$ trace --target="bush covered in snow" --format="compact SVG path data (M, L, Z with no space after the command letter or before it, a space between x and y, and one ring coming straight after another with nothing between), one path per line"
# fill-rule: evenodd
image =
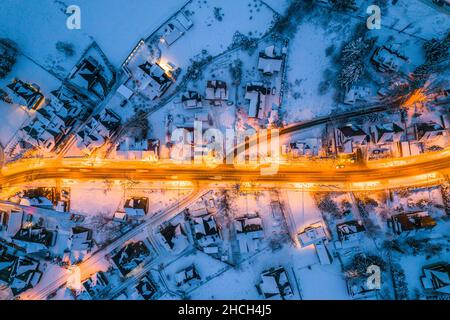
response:
M63 54L68 57L71 57L75 55L75 49L73 44L68 42L66 42L58 41L55 46L57 50Z
M15 64L18 52L16 43L10 39L2 38L0 40L0 79L5 78L9 73L14 65Z

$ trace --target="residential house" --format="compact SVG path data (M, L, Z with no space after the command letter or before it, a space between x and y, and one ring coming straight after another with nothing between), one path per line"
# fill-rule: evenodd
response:
M157 288L153 281L152 281L148 275L145 275L139 282L136 286L136 289L142 297L146 300L150 300L154 297L157 292Z
M238 218L234 221L234 226L237 233L237 238L239 246L241 253L246 253L253 252L257 250L259 246L259 241L264 238L263 225L262 220L257 213L253 214L248 214L242 217Z
M187 284L190 286L194 284L201 279L201 278L194 264L193 264L188 267L176 273L175 276L176 286L181 286Z
M321 222L319 222L310 225L304 229L301 233L298 234L298 238L302 247L305 247L310 245L314 245L317 255L321 264L331 264L333 260L332 255L328 246L328 242L329 238L326 231Z
M163 35L160 39L169 46L171 45L183 35L184 35L184 32L177 27L177 25L173 22L169 22L164 26Z
M350 221L342 223L337 225L337 230L339 242L338 242L336 247L341 248L348 248L352 247L359 246L359 243L362 238L362 236L366 230L361 221Z
M72 228L71 233L72 233L70 238L71 242L71 250L78 251L90 251L93 245L93 231L90 229L81 226L77 226Z
M360 127L351 124L343 127L338 128L335 130L336 144L341 153L350 154L355 152L355 148L358 148L367 144L368 136Z
M423 142L429 142L435 139L444 135L446 131L444 127L440 124L435 122L429 122L425 123L421 123L415 124L415 130L417 138L418 141Z
M367 277L354 277L346 279L347 289L350 296L354 299L374 299L376 296L378 289L369 287L368 284Z
M423 272L423 276L421 277L421 281L424 289L428 292L438 294L450 295L450 265L445 262L442 262L422 267Z
M30 110L37 110L43 104L45 100L44 95L40 92L40 88L35 84L30 84L22 81L18 79L14 79L12 83L6 86L14 93L13 98L13 102L23 106Z
M416 212L402 213L393 215L388 223L396 234L400 234L404 232L408 233L414 231L421 229L430 229L436 226L436 221L425 211L419 211L421 212Z
M16 296L25 291L36 286L42 277L42 272L39 268L39 262L31 258L24 256L18 257L8 254L5 247L0 246L0 284L5 284L9 286L14 296Z
M133 197L131 198L126 200L124 207L124 210L128 217L129 218L141 218L145 216L148 212L149 206L149 199L145 197Z
M371 60L377 67L380 71L385 72L398 72L400 68L403 64L408 63L408 59L405 55L401 53L396 45L391 44L389 45L384 45L375 50Z
M56 231L51 231L39 226L30 226L32 227L23 228L18 231L12 238L13 243L26 250L27 253L46 253L55 244L57 233Z
M116 158L120 159L131 160L145 160L156 161L159 159L160 143L159 139L139 139L135 137L127 137L120 142L117 146L116 151Z
M269 270L264 271L261 275L261 281L257 287L265 299L272 300L284 300L293 298L294 294L291 286L288 279L286 271L282 266L277 268L273 268Z
M96 149L100 147L105 143L106 139L109 139L120 125L121 121L120 117L116 113L109 109L104 109L102 112L93 116L80 131L77 132L78 146L85 153L90 155Z
M216 243L220 238L220 232L215 219L212 214L207 214L200 217L196 217L192 218L192 222L194 237L201 247L210 247Z
M142 240L137 242L129 242L114 255L112 259L116 265L123 276L125 276L135 269L139 265L145 261L150 254L149 250Z
M246 88L245 99L250 100L248 115L249 117L262 119L266 116L265 112L266 108L266 95L270 95L270 88L264 87L262 83L251 83L247 84Z
M183 105L186 109L193 109L202 107L202 98L200 94L198 92L189 90L190 91L185 92L181 97L181 101Z
M221 106L223 101L229 100L228 99L228 91L226 82L218 80L208 80L207 82L205 94L205 99L209 101L211 105L217 106Z
M22 230L23 218L23 211L18 209L13 209L9 210L0 210L0 223L1 229L6 231L8 236L14 236L21 228Z
M281 71L283 61L283 57L281 54L277 54L275 50L275 46L271 46L267 47L264 51L259 53L258 66L258 70L262 71L264 75L268 75L268 76L272 75Z
M159 234L162 241L169 250L176 252L180 252L186 248L189 244L186 231L185 231L184 227L181 223L173 224L170 223L165 226L161 226Z
M109 285L109 281L107 276L105 272L99 271L90 277L82 283L83 288L88 296L89 299L96 299L101 298L101 295L108 289ZM83 297L83 293L81 297L82 299Z
M138 90L143 91L147 93L150 99L155 99L165 93L168 88L172 85L173 81L170 75L157 63L151 63L147 61L137 67L136 80L138 86Z
M103 76L104 70L104 66L91 56L86 57L88 58L83 58L74 68L68 77L69 80L80 88L90 93L94 94L97 98L101 99L105 98L108 93L109 89L108 80Z
M344 99L344 103L347 104L352 105L359 101L363 102L367 102L371 95L371 91L369 88L358 86L352 86L346 93Z
M373 144L377 144L396 143L400 141L405 131L403 127L396 123L385 123L387 124L376 125L371 127L371 133Z

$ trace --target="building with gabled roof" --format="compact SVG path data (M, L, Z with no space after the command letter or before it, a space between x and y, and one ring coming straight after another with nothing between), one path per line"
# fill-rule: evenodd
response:
M228 91L226 82L219 80L208 80L207 83L205 93L205 99L209 101L210 103L211 104L217 106L221 106L222 101L224 101L228 100Z
M417 139L418 141L425 142L432 140L445 134L445 129L441 124L434 122L428 122L424 123L421 123L415 124L415 128Z
M176 273L175 276L176 286L181 286L186 284L190 285L193 283L198 282L195 280L200 280L201 278L195 266L195 264L193 264L188 267Z
M235 219L234 223L234 227L236 231L237 237L238 242L241 253L246 253L253 252L257 250L259 245L259 240L264 239L263 225L262 220L257 213L253 214L248 214L242 217Z
M57 232L55 231L51 231L39 226L30 226L32 227L24 228L20 229L12 238L13 243L25 249L27 253L33 253L46 252L51 247L55 244Z
M257 118L261 119L265 117L266 101L266 96L270 94L270 89L263 86L263 83L253 82L246 85L246 89L245 98L250 101L248 116L252 118Z
M389 123L377 125L371 127L371 134L373 143L378 144L383 144L388 143L399 142L406 130L400 125L394 122L395 123Z
M362 236L366 230L361 221L353 220L354 221L349 221L336 225L337 231L340 247L345 248L353 247L358 246Z
M124 210L128 217L129 218L141 218L145 216L148 212L149 206L149 199L146 197L134 197L127 199L124 206Z
M258 70L262 71L264 75L273 75L273 74L281 71L281 69L283 61L283 56L279 54L277 54L275 50L275 46L271 45L273 46L266 47L264 51L259 53L258 66Z
M136 79L139 91L148 90L150 94L149 97L152 99L159 97L170 87L173 82L172 78L168 75L164 69L157 63L152 63L145 61L144 63L139 65L137 69Z
M430 229L436 226L436 221L425 211L419 211L415 212L406 212L397 214L392 216L389 222L393 230L396 234L400 234L404 232L408 233L412 231L423 229Z
M294 296L293 291L288 279L286 271L282 266L277 268L273 268L265 271L261 274L261 281L257 287L265 299L272 300L284 300L292 298Z
M440 294L445 294L450 295L450 265L445 262L442 262L422 267L423 272L423 276L421 277L421 281L424 289L429 292Z
M14 79L12 83L6 86L14 93L14 97L18 100L13 99L13 101L25 107L30 110L35 110L39 108L43 104L45 100L44 95L40 92L40 88L37 85L24 82L18 79Z

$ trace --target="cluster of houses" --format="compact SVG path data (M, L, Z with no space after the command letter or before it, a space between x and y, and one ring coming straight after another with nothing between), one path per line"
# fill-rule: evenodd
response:
M121 124L121 119L115 112L110 109L106 108L99 113L91 117L83 127L83 128L76 133L77 143L78 148L85 154L90 155L97 149L101 147L110 139Z
M13 97L19 97L21 101L17 101L29 110L33 110L32 116L19 131L15 140L11 143L15 144L9 147L12 150L26 150L30 148L35 148L47 153L55 151L59 144L63 142L81 123L89 113L91 109L78 94L64 86L61 87L57 90L51 92L47 101L36 85L31 85L15 79L12 84L7 86L13 91Z
M404 124L395 122L370 126L370 132L368 133L359 126L351 124L335 128L333 138L338 155L350 155L355 154L359 150L367 150L367 156L369 160L389 156L394 156L403 157L420 154L431 148L441 146L440 138L447 136L448 125L442 115L439 122L429 122L417 123L407 128Z
M14 255L11 253L9 248L0 244L0 285L7 285L11 290L13 295L15 296L37 285L41 279L43 274L42 267L39 261L23 255L21 256Z

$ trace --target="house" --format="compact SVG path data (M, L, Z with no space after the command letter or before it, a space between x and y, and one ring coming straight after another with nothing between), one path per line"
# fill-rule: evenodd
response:
M24 256L18 257L8 254L5 247L0 246L0 284L5 284L9 286L14 296L15 296L37 285L42 277L43 272L39 270L40 265L39 262L31 258Z
M71 250L80 251L88 251L92 248L93 244L93 231L90 229L81 226L77 226L72 228L71 233L72 233L70 238L71 242Z
M419 211L421 212L416 212L402 213L394 215L390 219L389 223L395 233L398 234L405 232L415 231L421 229L430 229L436 226L436 221L425 211Z
M450 295L450 266L447 262L443 262L430 265L422 267L423 272L423 276L421 278L421 282L425 290L432 293L439 294L445 294Z
M193 264L188 267L176 273L175 276L176 285L179 286L186 285L184 284L192 285L202 278L200 276L198 273L194 264Z
M346 93L344 99L344 103L347 104L352 105L356 102L359 101L366 102L371 95L371 91L369 88L358 86L352 86Z
M261 119L265 117L266 101L266 95L270 95L270 89L265 87L260 83L254 82L256 83L251 83L247 84L246 88L245 99L250 100L249 110L247 115L252 118L257 118Z
M20 205L25 206L30 206L42 208L47 209L53 209L53 205L52 201L47 198L43 196L37 196L35 197L24 197L20 199Z
M145 261L150 254L149 250L142 240L137 242L129 242L112 257L112 259L116 265L123 276L125 276L135 269L138 266Z
M355 148L360 147L367 144L368 136L360 127L350 124L343 127L338 128L335 130L336 144L342 153L348 154L353 153Z
M124 207L124 210L128 217L129 218L139 218L145 216L148 212L149 206L149 202L148 198L144 197L133 197L131 198L126 200Z
M314 244L320 243L328 239L327 233L326 232L322 224L323 223L318 222L310 225L303 230L303 231L298 234L298 238L302 247L305 247Z
M386 123L388 124L375 125L371 127L371 132L372 140L374 144L382 144L399 142L401 139L405 131L399 124L395 123Z
M12 209L10 210L0 210L0 223L1 229L6 231L8 236L14 236L21 228L22 230L23 216L23 210Z
M151 63L147 61L146 62L138 66L137 71L136 77L136 81L138 85L138 89L141 91L147 90L150 99L155 99L165 93L165 92L171 85L173 81L170 75L157 63Z
M193 22L188 18L185 12L182 11L178 13L175 18L178 23L187 31L189 29L193 26Z
M109 109L105 109L98 114L94 115L85 125L81 130L77 132L77 146L85 153L89 155L96 149L100 147L105 143L107 139L111 138L116 129L120 126L121 118L113 111Z
M354 299L372 299L376 297L376 292L377 294L378 289L374 288L369 288L368 285L367 278L365 277L352 277L346 279L347 289L350 296Z
M44 95L40 92L40 88L35 84L30 84L22 81L18 79L14 79L12 83L6 86L14 93L14 97L13 102L23 106L30 110L36 110L45 102Z
M209 246L209 245L213 244L220 239L220 233L215 219L213 215L208 214L200 217L195 217L192 219L193 231L196 241L203 247Z
M198 108L202 107L202 98L198 92L189 90L183 94L182 93L181 99L183 106L187 109L191 109Z
M50 97L50 103L43 108L37 109L34 118L21 128L19 134L23 140L32 146L40 149L46 152L52 152L57 146L57 145L67 137L74 127L84 119L85 115L89 113L91 109L82 104L78 96L64 86L56 90L52 91Z
M435 122L429 122L425 123L421 123L415 124L415 129L417 140L421 142L426 142L431 141L445 134L445 129L442 125Z
M13 243L25 249L27 253L33 253L46 252L51 247L55 244L57 232L48 230L42 227L36 226L30 226L32 227L24 228L20 229L12 238Z
M186 231L181 223L173 224L169 223L168 225L160 227L160 231L159 233L163 242L169 250L171 250L175 252L179 252L185 249L189 244Z
M92 299L100 298L101 295L108 289L109 285L109 281L107 276L105 272L99 271L83 282L82 285L89 298Z
M274 300L284 300L288 299L293 298L293 291L289 282L286 271L282 266L277 268L273 268L269 270L264 271L261 275L261 281L257 287L265 299Z
M337 225L337 230L339 242L337 247L348 248L358 246L361 239L365 231L365 227L363 225L361 221L350 221L342 223Z
M122 222L126 222L128 221L128 217L126 213L123 211L116 211L114 214L114 218L113 216L114 221Z
M146 300L151 300L155 295L157 291L157 288L153 281L152 281L148 275L145 275L139 282L136 286L136 289L142 297Z
M228 100L228 91L226 82L218 80L208 80L207 82L205 94L205 99L209 101L211 105L217 106L221 106L222 101L224 101Z
M398 72L400 68L403 64L408 63L408 58L404 54L400 53L396 45L391 44L389 45L384 45L376 49L371 59L375 66L382 72Z
M127 137L120 142L117 146L116 151L116 158L120 159L129 160L142 160L157 161L159 158L160 147L160 143L159 139L139 139L135 137Z
M293 158L297 158L301 156L310 156L317 155L317 148L315 147L312 148L310 144L308 142L302 141L295 141L297 142L292 142L285 146L284 149L284 154L288 154L292 156Z
M69 75L68 79L74 84L80 88L90 93L94 94L97 98L102 99L108 94L109 88L108 80L103 75L104 71L104 67L95 59L91 56L86 57L88 58L84 58L77 64Z
M275 50L275 46L271 45L273 46L266 47L264 51L259 53L258 66L258 70L262 71L264 75L268 75L269 76L281 71L282 64L283 60L283 56L276 53Z
M305 228L302 232L298 234L298 238L302 247L306 247L310 245L314 245L317 255L321 264L331 264L333 259L329 249L327 245L328 243L328 236L326 231L321 222L311 224L311 225Z
M171 45L177 40L185 33L179 29L175 23L171 22L169 22L164 26L163 35L161 38L162 42L166 43L169 47Z
M245 253L253 252L257 250L259 245L259 240L264 238L264 236L262 220L257 213L253 214L247 214L246 216L238 218L234 221L234 225L237 235L237 239L239 244L240 252Z

